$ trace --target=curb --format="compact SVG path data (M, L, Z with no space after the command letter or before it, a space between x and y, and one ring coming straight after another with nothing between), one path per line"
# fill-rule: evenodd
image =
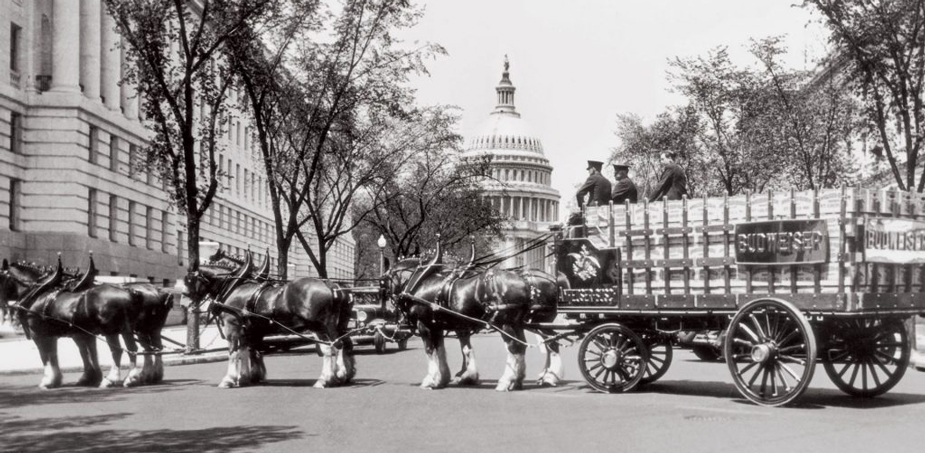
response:
M218 362L227 360L227 349L223 348L204 351L202 353L192 356L185 356L178 359L170 360L163 360L164 367ZM37 368L9 370L0 370L0 376L11 376L35 374L40 374L44 372L44 367L35 367ZM61 373L83 372L83 366L61 367ZM128 369L124 364L121 368L126 371Z

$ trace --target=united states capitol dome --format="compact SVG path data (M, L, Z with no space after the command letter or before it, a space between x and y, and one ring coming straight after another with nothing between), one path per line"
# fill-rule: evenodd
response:
M491 176L483 184L485 194L495 208L509 219L508 225L502 233L504 237L498 249L517 250L525 243L548 232L550 225L558 220L559 192L551 186L552 167L545 155L541 140L532 133L527 123L515 107L515 88L510 79L510 64L505 56L504 67L501 80L495 89L497 94L497 105L488 117L466 142L464 156L470 157L491 155ZM540 249L514 258L506 266L524 266L542 268L547 267L544 251Z

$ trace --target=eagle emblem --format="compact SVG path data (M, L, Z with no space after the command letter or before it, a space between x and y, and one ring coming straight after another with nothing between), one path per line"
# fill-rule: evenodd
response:
M600 264L597 258L592 256L586 245L582 245L581 250L577 253L570 253L567 255L572 261L572 270L573 274L583 280L588 280L596 277L600 268Z

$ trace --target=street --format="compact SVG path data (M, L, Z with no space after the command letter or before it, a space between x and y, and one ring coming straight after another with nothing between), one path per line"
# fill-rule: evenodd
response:
M369 346L359 347L357 380L352 386L319 390L311 387L320 372L320 359L311 350L267 357L268 384L224 391L215 387L225 372L225 362L166 367L164 384L130 389L94 389L73 387L77 373L65 374L65 388L47 391L37 389L40 374L0 376L0 450L20 452L162 451L183 452L240 451L302 452L475 451L569 452L576 451L663 451L706 452L729 451L910 451L924 442L917 428L925 413L925 374L910 368L902 382L887 395L868 400L850 398L836 390L819 365L809 390L793 407L765 408L750 404L736 392L724 362L702 363L687 350L676 350L673 364L662 380L634 393L613 395L592 392L582 379L576 364L577 345L563 350L567 382L559 388L538 388L531 379L525 390L504 394L493 391L505 363L502 342L496 335L473 338L483 382L479 387L426 391L416 386L427 370L420 340L413 338L406 352L398 352L393 343L385 355L376 355ZM537 376L543 357L532 349L528 353L528 378ZM448 352L452 371L461 363L455 339L449 339Z

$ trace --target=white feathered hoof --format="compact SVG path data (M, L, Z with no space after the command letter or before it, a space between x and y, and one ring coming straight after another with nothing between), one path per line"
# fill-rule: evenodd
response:
M99 385L99 388L110 388L117 387L121 384L127 387L131 386L128 381L128 379L121 383L110 379L108 377L102 379Z
M522 384L518 384L516 381L512 381L501 379L498 383L495 390L499 392L507 392L517 390L522 390Z
M453 383L460 386L476 386L480 384L480 377L478 373L472 374L465 373L455 377Z
M551 371L547 371L538 376L537 384L542 387L558 387L561 381L559 377L555 373Z
M218 388L223 388L225 389L238 387L238 384L231 378L226 376L218 385Z
M323 389L328 387L329 385L326 381L322 379L318 379L313 386L314 388L319 389Z

